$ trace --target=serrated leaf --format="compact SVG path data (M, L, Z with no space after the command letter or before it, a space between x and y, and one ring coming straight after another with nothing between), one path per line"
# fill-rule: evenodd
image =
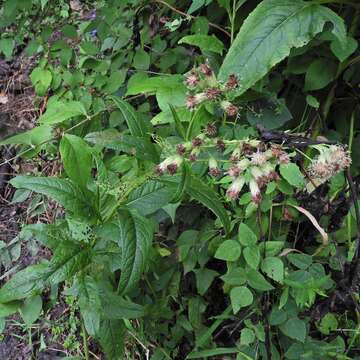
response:
M116 223L119 229L119 238L118 242L119 246L122 250L121 271L121 275L118 287L118 294L123 295L130 291L137 283L140 279L144 270L151 245L154 231L152 222L139 214L133 210L120 210Z
M238 260L241 254L241 248L240 244L236 241L232 240L227 240L220 244L220 245L215 254L215 258L220 259L226 261L230 261L232 262Z
M99 289L97 284L94 279L90 276L86 276L84 277L80 277L77 285L79 306L86 330L91 336L95 336L98 332L100 327L101 311L101 300L99 294Z
M265 0L260 3L244 22L239 32L223 62L219 75L220 80L225 81L230 74L235 74L240 79L240 85L236 95L241 95L263 77L274 66L289 55L291 49L304 46L317 34L323 30L325 23L331 22L333 26L332 32L341 42L346 40L346 31L343 20L334 12L328 8L315 3L298 0Z
M178 44L186 44L199 47L203 53L204 52L209 51L217 53L221 55L224 49L224 45L223 44L216 36L212 35L213 36L205 35L198 34L196 35L188 35L181 38L178 42Z
M297 165L293 163L290 163L286 164L281 164L280 167L280 173L283 178L291 185L299 188L303 186L304 184L304 176Z
M44 279L46 276L48 269L48 265L44 264L36 264L28 267L16 273L0 290L0 303L5 303L10 302L16 300L20 300L30 296L34 293L42 290L45 285Z
M91 176L92 158L91 151L85 141L81 138L77 136L69 134L65 134L61 140L59 149L64 166L66 172L70 179L79 185L83 188L85 188Z
M146 135L146 129L144 125L140 119L137 116L133 107L125 101L115 96L108 97L112 100L119 109L124 117L128 127L132 135L135 136L141 137Z
M22 176L18 176L10 180L11 185L17 188L21 188L31 190L49 197L53 199L62 205L68 210L77 215L83 216L87 218L91 217L93 214L89 200L78 186L70 181L65 179L61 179L54 177L42 177Z
M22 317L24 321L27 326L31 326L38 318L41 312L42 308L42 300L41 296L37 295L26 299L23 305L20 309L20 312Z
M154 213L172 200L176 191L177 187L176 183L167 183L154 180L149 180L133 191L128 196L126 205L130 208L136 209L139 213L145 216Z
M118 360L122 358L124 353L124 344L126 329L125 325L123 320L118 320L110 319L108 320L103 320L101 323L99 333L97 337L99 341L103 351L104 351L108 360Z
M68 102L59 102L53 103L39 119L38 118L39 123L44 124L51 125L60 123L80 115L86 116L86 110L84 106L81 102L77 101L70 101Z
M246 287L242 286L240 286L232 289L230 293L230 297L233 310L234 314L235 314L242 308L251 305L253 301L253 295L250 290Z
M210 187L199 179L191 176L191 180L187 188L187 193L196 200L198 201L211 210L214 214L218 216L220 220L224 227L226 234L228 234L231 226L229 217L222 203L219 198L218 194Z

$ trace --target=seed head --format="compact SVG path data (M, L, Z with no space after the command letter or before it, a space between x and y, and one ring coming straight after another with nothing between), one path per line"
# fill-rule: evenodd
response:
M200 72L204 75L208 77L212 76L213 74L213 73L211 69L208 64L205 63L200 65Z
M205 90L205 93L208 100L214 100L218 98L221 94L221 90L215 87L210 87Z
M245 183L245 181L243 177L239 177L235 179L228 189L226 193L227 197L232 200L236 200L238 197Z
M215 146L218 151L222 153L223 152L225 151L225 144L223 140L221 139L217 139L216 144L216 146Z
M238 78L233 74L231 74L228 79L225 85L225 86L227 90L233 90L237 88L239 84Z
M238 107L234 105L228 101L222 101L220 105L227 115L232 117L237 115L238 111L239 111Z
M215 136L217 133L217 128L215 124L216 123L210 123L206 125L205 132L208 136Z

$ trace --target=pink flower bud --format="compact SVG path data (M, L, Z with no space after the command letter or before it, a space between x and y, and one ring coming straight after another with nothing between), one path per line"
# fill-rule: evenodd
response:
M227 115L232 117L237 115L238 111L239 111L238 107L234 105L228 101L222 101L220 105Z
M238 197L245 183L245 181L243 177L237 177L230 186L227 190L226 194L228 198L232 200L236 200Z
M205 90L205 93L208 100L214 100L218 98L221 94L221 90L215 87L210 87Z
M221 139L217 139L216 144L216 146L215 146L218 151L222 153L223 152L225 151L225 144L223 140Z
M215 124L216 123L210 123L206 125L205 132L208 136L215 136L217 133L217 128Z
M186 107L191 110L193 109L207 99L206 94L204 93L199 93L195 95L191 95L187 96L186 101Z
M200 72L204 75L208 77L212 76L213 73L211 69L208 64L205 63L200 65Z
M225 85L225 86L227 90L233 90L237 88L239 84L238 78L233 74L231 74L228 79Z
M209 161L209 174L214 177L217 177L221 175L221 170L218 166L217 162L214 158L210 158Z
M198 75L196 73L192 72L186 76L185 83L189 88L192 88L199 84L200 79Z
M261 196L260 189L257 182L253 179L249 182L250 193L251 191L252 200L255 204L259 204L261 201Z

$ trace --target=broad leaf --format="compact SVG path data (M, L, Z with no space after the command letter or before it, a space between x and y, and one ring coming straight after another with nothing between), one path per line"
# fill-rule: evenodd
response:
M81 186L82 188L86 188L87 182L89 181L91 174L92 158L91 151L88 146L83 139L75 135L65 134L61 140L60 145L60 152L61 156L64 166L66 172L70 179Z
M293 163L290 163L286 164L281 164L280 167L280 173L283 178L291 185L297 187L302 187L304 184L304 176L297 165Z
M154 180L149 180L139 187L130 193L127 200L127 206L136 209L141 215L148 215L153 213L160 209L167 204L172 200L177 189L176 183L161 182Z
M119 246L122 250L121 273L118 288L119 294L123 295L130 291L137 283L140 279L144 270L151 245L154 231L152 222L140 215L135 210L120 210L116 223L119 229L119 238L118 242Z
M274 288L259 272L253 269L248 269L246 273L247 273L247 280L249 284L252 288L260 291L264 291L273 290Z
M105 320L101 322L99 333L97 337L101 345L102 349L106 355L106 359L111 360L117 360L122 359L124 352L124 343L126 328L123 320L112 320Z
M81 102L75 101L71 101L67 102L58 102L51 104L45 113L38 119L39 123L44 124L51 125L63 122L77 116L82 115L86 115L86 111L84 106Z
M0 303L6 303L11 301L23 299L28 297L37 292L42 290L45 285L44 279L46 278L47 273L48 269L48 265L44 264L36 264L28 267L16 273L0 290Z
M42 308L42 300L41 296L37 295L36 295L25 300L24 305L20 308L20 312L22 317L24 321L27 326L31 326L38 318L41 312Z
M230 297L233 310L234 314L235 314L242 308L251 305L253 301L253 295L251 291L246 287L242 286L240 286L232 289L230 293Z
M267 257L262 261L261 268L264 273L270 278L278 282L282 283L282 282L284 278L284 265L282 261L279 258L275 257Z
M343 44L346 40L346 32L343 20L334 12L328 8L308 1L296 0L263 0L245 20L224 61L219 74L221 80L225 81L230 74L235 74L240 79L240 85L236 95L241 95L263 77L274 66L289 55L291 49L304 46L317 34L323 30L325 23L331 22L333 27L332 32Z
M34 128L30 130L10 137L4 140L0 141L0 145L17 144L27 145L31 146L33 145L37 146L51 139L52 137L52 128L46 125L42 125Z
M218 38L213 35L212 36L206 35L202 35L198 34L196 35L191 35L185 36L178 41L179 44L186 44L196 46L200 48L202 52L210 51L213 52L217 53L221 55L224 49L224 45L223 44Z
M10 180L11 185L17 188L24 188L47 196L53 199L77 216L82 216L88 218L92 217L92 209L89 200L79 187L71 181L54 177L42 177L22 176L18 176Z
M220 245L215 254L215 258L220 259L226 261L230 261L232 262L238 260L241 254L241 248L240 244L236 241L232 240L226 240Z
M284 324L280 326L281 331L287 336L293 339L297 340L301 342L304 342L306 338L306 324L304 321L297 318L294 318L290 319Z

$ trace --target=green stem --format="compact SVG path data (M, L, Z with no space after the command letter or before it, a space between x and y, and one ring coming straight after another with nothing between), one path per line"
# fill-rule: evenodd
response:
M232 13L230 17L231 29L231 45L233 42L234 38L235 26L236 8L236 0L233 0L233 2Z
M83 319L81 319L81 324L82 332L83 342L84 352L85 360L89 360L90 359L89 355L89 351L87 339L87 333L85 328Z

